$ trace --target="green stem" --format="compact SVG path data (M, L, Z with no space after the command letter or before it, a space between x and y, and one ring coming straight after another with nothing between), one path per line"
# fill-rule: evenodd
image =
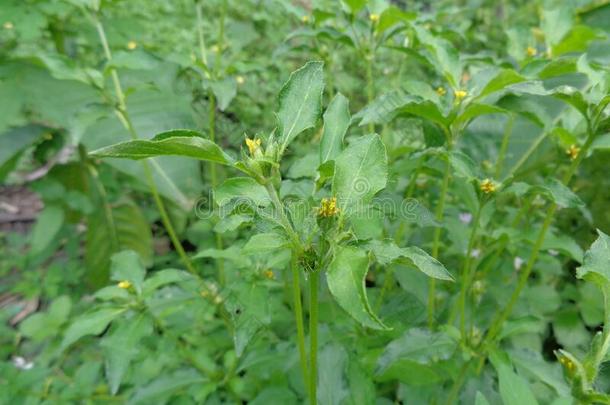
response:
M300 279L300 275L298 263L298 258L295 252L293 251L291 259L292 282L293 302L294 315L296 323L299 355L300 359L301 370L303 377L304 385L307 386L309 381L308 372L307 360L305 346L305 339L303 315L301 296Z
M318 271L312 271L310 275L310 317L309 321L310 343L310 354L309 395L310 405L317 405L317 362L318 334L318 293L319 275Z
M509 141L511 136L514 122L514 115L511 114L508 118L503 136L502 141L497 160L495 170L495 177L499 179L502 168L508 146Z
M465 305L467 292L469 291L472 277L471 272L472 253L475 243L480 222L480 217L483 206L484 205L480 202L473 220L473 227L470 236L462 270L462 281L458 303L458 307L460 315L460 329L463 340L466 336L465 319ZM455 316L455 312L453 310L448 323L452 323Z
M160 196L151 171L148 161L142 161L141 163L147 183L157 207L163 224L173 245L187 270L193 274L198 274L185 252L183 247L177 236L164 204ZM138 139L138 136L128 113L123 90L116 69L111 68L111 76L114 86L117 99L117 112L122 121L129 133L132 139ZM98 19L95 19L95 23L98 34L103 47L105 56L108 62L112 62L112 57L103 25Z
M536 262L554 215L557 209L557 204L553 203L549 208L529 259L525 268L521 273L517 285L506 306L499 314L492 323L483 343L489 343L495 339L498 333L501 331L503 324L510 315L523 289L526 285L532 270ZM579 165L592 143L594 138L594 132L589 130L589 135L578 156L572 163L562 180L563 185L567 185L575 173Z
M448 191L451 174L451 167L448 156L445 168L441 191L435 215L436 220L440 222L443 220L444 212L444 207ZM435 305L435 279L432 277L429 281L428 302L428 325L429 329L434 329ZM434 231L432 252L432 256L436 259L438 258L439 254L441 231L441 227L437 226ZM448 140L447 152L450 153L452 148L452 140L450 137Z

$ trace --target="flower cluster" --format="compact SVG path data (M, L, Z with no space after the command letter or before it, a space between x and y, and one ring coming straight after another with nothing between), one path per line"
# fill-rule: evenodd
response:
M455 90L454 92L455 98L457 101L461 101L462 100L467 96L467 92L464 90Z
M488 194L492 193L496 191L496 185L489 179L484 179L480 184L480 190L486 194Z
M322 217L331 217L336 215L339 213L339 209L337 206L336 196L328 199L324 197L321 201L321 205L318 209L318 215Z
M578 156L580 152L580 147L577 147L579 146L573 144L566 150L566 154L568 155L571 160L575 160Z
M245 141L251 156L254 156L256 152L260 149L261 144L262 140L257 138L253 139L246 138L246 140Z

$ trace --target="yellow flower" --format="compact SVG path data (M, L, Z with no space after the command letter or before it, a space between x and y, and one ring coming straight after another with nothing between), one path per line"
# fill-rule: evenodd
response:
M318 215L322 217L330 217L335 215L339 213L339 209L337 206L337 202L336 197L329 198L331 199L323 198L321 201L321 205L318 209Z
M236 83L240 85L245 83L245 78L243 76L239 75L236 78Z
M445 88L441 87L439 87L436 89L436 93L440 96L442 97L443 96L447 93L446 92Z
M310 19L311 18L307 15L303 15L301 18L302 23L306 24L309 23Z
M379 14L373 13L372 12L369 16L370 21L374 23L378 22L380 18Z
M480 190L484 192L486 194L492 193L496 191L496 187L494 183L489 179L484 179L480 184Z
M537 55L537 49L535 47L529 46L526 49L526 53L528 57L532 57Z
M118 282L117 286L122 289L127 289L131 288L132 284L132 283L126 280L125 280Z
M576 146L578 145L573 144L566 150L566 154L570 157L571 160L575 160L578 156L580 152L580 147Z
M269 270L267 270L263 272L263 275L268 279L274 279L274 275L273 271Z
M211 51L215 53L217 53L221 50L220 49L218 45L214 45L211 47Z
M127 43L127 49L130 50L135 50L137 48L137 44L136 42L132 40Z
M206 298L209 296L209 292L206 290L202 290L200 293L201 297Z
M262 140L257 138L253 139L246 138L245 142L249 150L250 155L253 156L258 149L259 150Z
M12 30L14 27L13 23L9 21L8 21L3 24L3 28L7 30Z
M467 92L463 90L455 90L454 93L456 100L459 101L463 100L467 95Z

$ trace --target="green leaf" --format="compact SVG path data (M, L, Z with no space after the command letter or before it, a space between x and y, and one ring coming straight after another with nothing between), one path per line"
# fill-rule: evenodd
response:
M363 246L372 252L379 263L385 266L396 260L400 260L415 267L430 277L443 280L453 281L454 279L448 271L440 262L418 247L399 248L393 241L388 239L383 241L374 240L367 243Z
M345 349L341 345L331 343L320 350L318 357L318 369L319 371L317 379L318 383L317 397L319 404L340 405L347 398L350 392L345 381L345 374L348 364L348 355Z
M253 179L248 177L233 177L224 182L214 190L214 201L221 207L236 199L237 206L241 203L246 204L254 208L269 205L271 201L267 191L264 187Z
M222 80L213 82L211 85L212 90L217 100L218 109L224 112L237 93L237 83L233 77L227 77Z
M356 14L357 13L364 8L367 3L367 0L342 0L349 8L351 10L352 14Z
M228 165L233 164L234 160L222 151L220 147L197 132L188 130L173 130L156 135L152 140L135 140L123 142L96 150L89 154L94 157L123 158L136 160L159 156L166 156L171 155L188 157Z
M454 171L454 174L459 177L463 177L469 180L478 179L482 176L479 168L477 164L467 155L461 152L457 151L452 151L449 155L449 162Z
M477 100L495 92L502 90L506 87L510 85L525 81L527 79L518 73L511 69L503 69L494 77L489 81L481 91L474 99Z
M341 152L343 144L343 139L350 124L351 118L349 110L349 102L347 98L338 92L329 105L324 114L324 128L320 145L320 165L329 160L333 160Z
M144 386L138 387L133 397L129 400L128 404L138 404L165 403L165 399L169 398L173 394L182 391L191 386L199 386L208 380L192 369L181 369L170 374L164 373L150 383Z
M388 330L388 328L373 312L367 299L365 284L365 278L368 271L369 263L369 257L365 251L354 247L339 247L336 252L334 257L328 268L326 280L331 293L340 306L355 319L364 326L374 329Z
M591 246L590 249L585 252L583 265L577 268L576 277L587 280L596 284L603 290L610 291L610 237L600 230L597 230L599 236Z
M303 67L293 72L282 88L279 94L279 110L277 114L279 123L280 143L280 151L284 151L288 144L298 135L305 130L315 125L321 113L322 97L324 85L323 66L323 62L316 61L306 63Z
M484 395L479 391L477 391L475 398L475 405L490 405L488 401Z
M223 259L233 262L239 267L244 268L252 265L250 258L246 255L242 254L243 250L239 246L233 245L225 249L219 249L209 248L199 252L192 259L208 258ZM261 247L252 245L251 249L253 249L252 253L256 254L259 253L266 252L264 244L263 238L259 238L264 245ZM269 250L275 249L275 246L271 246ZM262 235L269 235L267 234L259 234Z
M439 72L442 73L453 88L458 88L461 80L462 66L457 50L449 42L442 38L434 36L427 30L419 25L414 26L418 38L432 54L432 61L436 66Z
M143 314L137 314L134 319L126 320L120 322L116 322L116 326L113 331L100 342L104 352L106 377L109 385L111 394L115 395L119 389L122 379L126 372L132 360L139 353L139 341L143 337L151 334L153 330L151 318Z
M441 332L432 332L422 329L413 328L405 331L402 336L394 340L387 345L377 362L376 374L381 375L386 373L398 363L405 361L412 362L418 364L428 364L447 359L452 355L456 348L456 342L445 333Z
M88 270L87 277L93 286L101 286L107 283L109 278L110 258L114 253L130 249L138 253L144 265L151 265L153 255L153 242L149 223L139 208L133 202L125 201L108 208L99 207L87 218L87 226L85 260Z
M110 268L111 280L120 281L128 281L132 284L136 291L140 294L142 290L142 286L146 272L138 253L132 250L126 250L115 254L111 258L111 266Z
M335 160L335 168L332 185L333 195L337 197L339 207L343 212L348 209L361 208L362 204L368 203L376 193L386 187L388 171L387 164L387 155L385 146L378 135L372 134L355 139Z
M62 208L54 205L50 205L45 207L39 215L31 234L30 245L31 253L35 255L43 252L51 243L56 237L64 222L64 212Z
M67 320L71 310L72 304L69 296L64 295L57 298L53 301L47 311L43 313L39 312L29 316L19 324L19 331L25 336L37 342L39 342L47 338L58 334L60 328Z
M548 177L540 187L554 202L560 206L568 208L577 208L585 206L584 202L572 191L557 179L553 177Z
M155 290L168 284L186 282L195 282L196 278L191 274L184 270L172 269L167 269L158 271L144 281L142 289L144 297L152 294Z
M467 125L471 120L479 116L488 114L507 113L505 109L492 105L475 103L470 103L464 110L455 120L456 125L464 123L463 124Z
M515 405L530 404L534 405L539 404L530 389L529 385L525 379L515 373L512 366L508 362L496 355L492 355L492 362L498 374L500 394L504 405Z
M242 253L247 254L252 254L269 253L285 247L289 244L286 236L276 233L262 233L252 236L242 249Z
M89 335L97 335L104 331L110 322L127 310L127 308L109 307L104 307L91 312L86 313L75 318L65 332L63 340L61 345L61 349L64 350L70 345L82 337Z

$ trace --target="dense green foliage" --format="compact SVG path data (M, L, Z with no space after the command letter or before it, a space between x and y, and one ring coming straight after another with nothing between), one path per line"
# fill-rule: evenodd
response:
M596 0L306 0L298 1L268 0L0 0L0 404L299 404L610 404L610 177L610 3Z

